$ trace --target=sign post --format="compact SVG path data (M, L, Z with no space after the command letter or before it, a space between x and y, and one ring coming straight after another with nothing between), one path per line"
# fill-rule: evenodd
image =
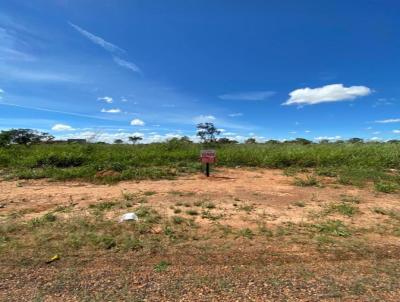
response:
M206 176L209 177L210 175L210 164L216 162L216 154L215 150L201 150L200 155L201 162L206 165Z

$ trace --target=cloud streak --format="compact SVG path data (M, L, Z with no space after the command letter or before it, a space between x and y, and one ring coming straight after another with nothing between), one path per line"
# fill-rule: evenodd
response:
M397 119L392 119L378 120L374 122L377 123L384 123L382 124L391 123L398 123L400 122L400 118L395 118Z
M346 87L342 84L332 84L321 87L315 88L303 88L295 90L289 93L290 97L283 105L291 105L295 104L300 105L312 105L321 103L353 100L358 97L366 96L372 93L371 89L365 86L356 86Z
M114 113L119 113L122 111L118 108L108 109L104 109L104 108L100 111L103 113L111 113L116 114Z
M269 98L274 95L275 95L275 91L249 91L245 92L231 93L220 95L218 97L223 100L235 100L254 101L260 101L265 100Z
M70 22L67 23L85 37L95 44L99 45L100 46L106 50L110 52L126 52L123 49L109 42L108 42L102 38L93 34L74 24Z
M140 69L137 65L133 63L122 59L118 57L114 56L113 58L114 62L120 66L130 70L137 73L142 73Z

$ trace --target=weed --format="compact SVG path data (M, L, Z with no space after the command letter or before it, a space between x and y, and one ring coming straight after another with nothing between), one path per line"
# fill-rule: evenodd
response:
M105 211L109 210L117 204L115 202L107 201L105 202L103 202L94 204L90 204L89 207L91 209L95 209L101 211Z
M222 214L216 215L212 214L211 211L207 210L203 210L205 211L202 211L202 216L200 216L204 219L208 219L214 221L219 219L223 217L223 215Z
M399 187L398 186L397 184L389 182L380 181L376 183L375 184L375 190L379 192L388 193L393 193L397 191Z
M182 217L178 216L172 216L171 219L174 224L181 224L186 223L186 219Z
M254 210L254 206L252 205L241 205L239 208L239 210L245 211L245 212L249 213L253 211Z
M143 192L143 195L147 196L151 196L157 194L157 192L153 191L147 191Z
M314 186L319 186L320 184L316 177L314 176L307 175L305 179L304 178L300 178L296 177L294 183L297 186L305 187Z
M203 204L203 208L204 207L208 209L212 209L216 208L215 204L212 202L207 202Z
M253 239L254 235L253 231L252 230L248 228L244 228L244 229L239 230L238 235L249 239Z
M331 220L318 224L314 225L319 233L329 235L339 236L343 237L347 237L351 235L351 233L348 229L343 223L342 221L338 220Z
M190 209L186 211L186 214L193 216L195 216L199 215L198 211L195 209Z
M171 264L168 262L163 260L158 263L154 265L154 271L160 273L166 271Z
M328 215L334 213L338 213L345 216L351 217L358 213L359 211L360 210L356 207L348 203L342 202L343 203L335 204L330 204L327 209L326 208L323 212L323 215Z
M400 221L400 212L392 209L386 209L378 207L377 207L372 210L375 212L375 213L388 216L393 219L398 220Z
M175 210L174 208L174 213L177 214L181 213L183 211L181 209L177 208Z
M343 195L342 194L341 199L342 202L351 203L359 204L360 203L360 199L358 197L349 195Z
M294 205L298 207L305 207L306 205L304 201L297 201L293 203L295 204Z

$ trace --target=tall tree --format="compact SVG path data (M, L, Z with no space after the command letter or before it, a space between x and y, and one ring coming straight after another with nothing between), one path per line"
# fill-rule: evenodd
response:
M129 141L133 143L134 144L135 144L143 139L142 137L138 136L131 136L127 139L129 139Z
M19 144L26 145L43 142L47 142L53 140L54 136L50 135L49 133L36 131L31 129L13 129L9 130L0 132L0 145Z
M221 132L215 127L213 123L207 122L205 123L199 123L197 126L197 133L196 135L200 138L201 142L205 143L209 143L216 142L216 136L220 134Z

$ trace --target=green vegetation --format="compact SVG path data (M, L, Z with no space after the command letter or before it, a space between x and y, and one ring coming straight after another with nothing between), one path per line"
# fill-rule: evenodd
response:
M331 204L323 211L323 215L330 215L328 214L338 213L345 216L351 217L358 213L359 211L359 209L357 207L345 202L341 202L343 203L335 203Z
M0 168L2 177L26 179L47 178L59 180L76 179L107 183L132 179L151 179L174 178L180 174L199 171L200 165L198 161L199 151L202 147L200 144L171 142L146 145L132 145L120 144L116 145L98 144L39 144L27 146L21 145L11 145L0 148ZM218 166L233 167L242 166L290 169L292 174L305 169L315 168L316 175L337 177L340 184L361 185L366 181L373 181L378 191L393 192L400 182L400 176L398 170L400 166L400 144L392 143L339 143L333 144L268 143L264 144L216 144L218 159ZM299 180L298 184L303 186L318 185L317 179L312 175L305 179Z

